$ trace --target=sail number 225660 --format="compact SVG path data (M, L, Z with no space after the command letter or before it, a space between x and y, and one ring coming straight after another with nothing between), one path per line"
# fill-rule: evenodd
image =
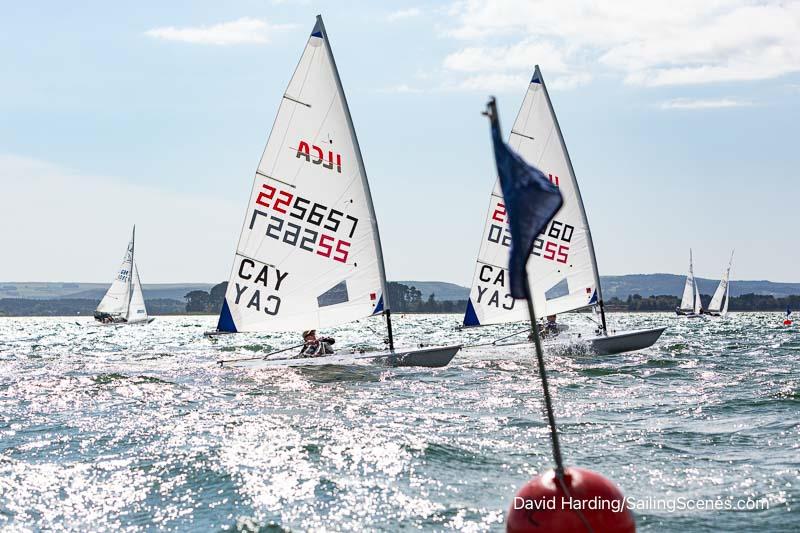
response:
M560 222L554 219L550 223L535 240L532 248L531 255L562 263L567 263L570 243L574 232L574 226ZM490 218L490 224L487 241L509 247L512 239L507 224L507 215L504 203L497 202Z

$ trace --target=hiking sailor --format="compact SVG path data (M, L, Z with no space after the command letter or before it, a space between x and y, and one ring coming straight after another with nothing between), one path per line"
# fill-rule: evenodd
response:
M325 337L317 338L316 334L316 330L308 330L303 332L302 337L303 335L304 344L299 355L302 357L316 357L333 354L334 350L331 346L336 341L330 337Z

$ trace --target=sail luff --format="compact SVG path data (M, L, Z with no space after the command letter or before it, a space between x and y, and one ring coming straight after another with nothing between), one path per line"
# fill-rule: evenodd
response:
M566 144L545 83L538 64L535 66L534 77L537 77L542 85L543 90L553 122L557 131L562 150L565 156L568 170L571 176L573 182L575 195L585 229L587 245L592 264L598 303L601 315L603 334L607 334L606 327L606 320L598 267L590 227L574 169Z
M357 161L364 190L372 228L375 235L375 246L378 259L378 265L381 284L384 312L388 312L390 308L388 296L383 252L377 220L372 199L371 192L359 143L353 123L348 103L325 27L321 15L317 15L317 19L323 38L324 45L330 61L337 87L343 106L346 120L355 151Z

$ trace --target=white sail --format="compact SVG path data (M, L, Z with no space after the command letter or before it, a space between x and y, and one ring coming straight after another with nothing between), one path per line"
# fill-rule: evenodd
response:
M680 309L684 311L694 311L695 293L695 287L693 271L692 256L692 252L690 248L690 253L689 272L687 276L681 301L680 305Z
M540 72L537 66L510 135L509 145L528 162L541 169L560 188L563 198L562 207L536 241L527 266L535 308L543 315L557 314L593 305L602 300L589 227L577 182L555 114ZM507 267L510 239L505 208L499 181L497 179L491 196L466 313L463 325L470 326L528 320L526 306L510 297Z
M322 21L319 17L282 99L272 131L257 169L217 330L231 332L300 330L325 327L348 322L388 310L382 252L366 174L344 94Z
M137 322L146 321L148 317L142 291L141 282L139 277L138 268L134 260L133 267L133 271L131 295L126 318L128 322Z
M728 291L730 270L732 265L733 252L729 261L729 264L724 272L719 284L715 292L709 305L709 311L719 313L721 313L723 309L723 300L724 298L725 310L727 312L727 302L729 290Z
M112 284L98 306L96 311L100 313L106 313L113 316L119 315L123 317L127 316L127 310L131 295L131 279L133 267L134 240L134 236L132 236L127 248L123 261Z

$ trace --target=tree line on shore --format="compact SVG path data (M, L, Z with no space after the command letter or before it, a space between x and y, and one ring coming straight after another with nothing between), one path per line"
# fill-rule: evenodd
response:
M0 316L73 316L92 315L99 302L95 299L37 299L3 298L0 302ZM227 281L213 286L210 291L196 290L186 293L184 302L173 299L147 299L146 304L150 315L189 314L216 314L220 312L227 286ZM387 287L392 310L401 313L463 313L466 307L466 300L437 300L434 293L424 297L416 287L389 281ZM624 300L614 297L604 303L608 311L646 312L655 311L673 311L680 303L680 298L669 295L643 297L635 293ZM777 298L771 295L746 294L730 298L729 311L783 311L788 307L800 311L800 295ZM711 295L701 295L704 308L710 303Z

